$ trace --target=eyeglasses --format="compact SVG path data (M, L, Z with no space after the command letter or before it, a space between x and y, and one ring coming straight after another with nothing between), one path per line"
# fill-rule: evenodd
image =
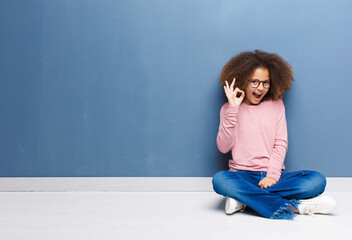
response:
M270 81L266 80L265 81L255 80L248 80L253 88L255 88L260 87L258 86L262 83L264 88L269 88L270 86Z

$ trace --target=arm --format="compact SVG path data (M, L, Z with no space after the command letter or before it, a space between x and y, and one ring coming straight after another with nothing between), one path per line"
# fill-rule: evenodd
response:
M270 161L269 162L267 174L268 177L272 177L278 181L280 179L282 167L284 162L287 150L288 145L287 136L287 126L285 112L285 108L283 102L281 102L282 106L280 107L280 111L277 124L276 131L274 146Z
M227 80L226 82L226 86L224 86L224 90L227 98L228 98L228 107L226 110L225 105L221 108L220 115L220 121L219 130L217 136L217 145L220 152L225 153L229 152L232 147L233 143L233 139L234 129L237 122L237 115L239 110L239 106L243 100L245 96L245 92L236 87L234 90L235 77L229 87Z
M217 146L220 152L225 153L229 152L231 149L233 145L233 139L234 129L237 122L237 116L239 108L237 107L233 107L229 106L226 110L225 105L221 108L220 115L220 123L218 132L217 137Z

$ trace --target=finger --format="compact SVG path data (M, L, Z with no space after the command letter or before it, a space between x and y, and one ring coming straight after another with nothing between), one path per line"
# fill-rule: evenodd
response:
M231 85L234 86L236 82L236 78L233 78L232 83Z
M236 81L236 78L234 78L231 84L231 88L233 91L234 87Z
M243 91L238 88L235 89L235 94L236 98L240 98L241 96L244 92L245 91Z
M224 88L224 90L226 97L228 96L228 92L226 86L222 87Z
M238 98L241 100L243 100L245 96L245 92L242 92L241 96Z
M239 100L243 101L243 100L246 95L244 92L242 93L241 94L238 98Z
M241 93L244 93L244 91L238 88L236 88L237 91Z
M236 88L234 93L235 93L236 98L243 99L245 95L244 94L246 93L238 88Z
M228 81L225 81L227 90L229 89L229 86Z
M270 181L269 183L268 181L267 187L270 187L275 184L274 182Z
M227 88L228 84L226 80L225 82L225 86L223 86L226 94L227 91Z

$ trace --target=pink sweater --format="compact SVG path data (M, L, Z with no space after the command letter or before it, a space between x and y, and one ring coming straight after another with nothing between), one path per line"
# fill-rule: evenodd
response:
M249 171L266 171L268 177L272 177L279 181L282 169L284 169L284 162L288 144L287 137L287 128L285 112L285 108L282 100L275 100L273 101L266 101L262 102L258 105L248 105L243 103L238 107L232 107L226 102L222 107L220 113L220 121L219 130L217 136L217 144L218 148L222 153L226 153L232 151L232 159L229 160L229 165L230 171L244 170Z

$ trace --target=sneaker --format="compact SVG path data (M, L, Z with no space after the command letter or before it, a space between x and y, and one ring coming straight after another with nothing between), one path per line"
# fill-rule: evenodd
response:
M228 197L226 197L225 209L225 213L229 215L234 213L238 211L244 211L246 206L246 205L243 204L232 198Z
M300 214L327 214L331 212L336 206L336 201L332 198L324 195L320 195L318 196L313 198L301 200L299 200L300 204L298 208Z

